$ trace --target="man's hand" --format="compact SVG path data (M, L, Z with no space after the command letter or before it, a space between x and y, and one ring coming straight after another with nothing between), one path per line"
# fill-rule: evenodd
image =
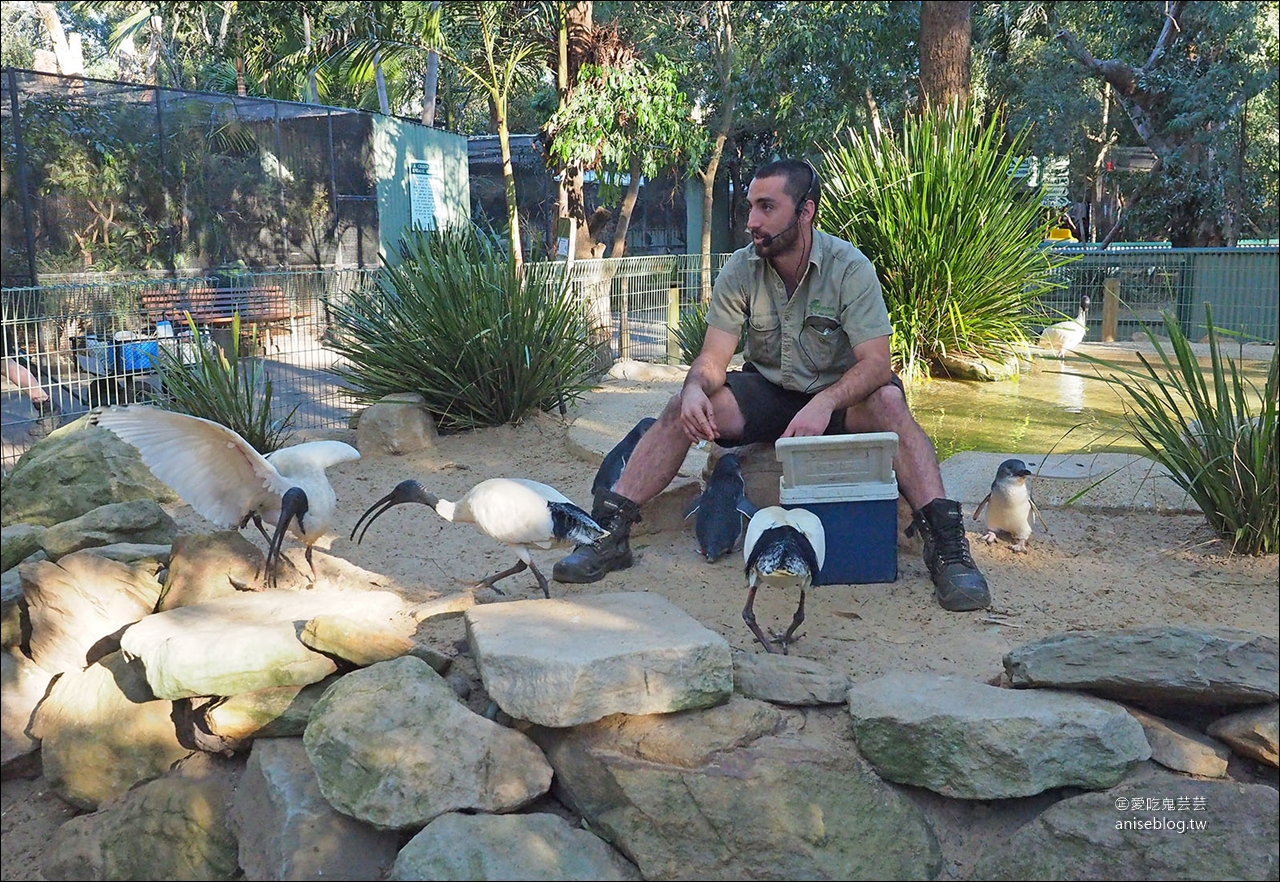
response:
M699 385L688 384L682 389L681 400L681 426L692 443L703 440L712 441L720 436L715 421L714 409L709 398Z
M822 402L818 396L809 401L793 418L783 433L781 437L798 437L822 435L826 430L830 421L833 409Z

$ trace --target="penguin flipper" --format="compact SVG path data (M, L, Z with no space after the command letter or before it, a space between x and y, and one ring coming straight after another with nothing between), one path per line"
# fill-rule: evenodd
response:
M688 518L696 512L697 512L701 504L703 498L703 494L699 494L687 507L683 515L684 519Z
M738 499L736 509L743 515L749 519L755 515L758 509L745 495L741 495Z
M989 504L992 495L988 493L975 509L972 516L975 521L981 518L983 512Z
M1030 500L1032 525L1034 526L1034 521L1038 519L1045 532L1048 533L1049 529L1043 518L1042 514L1034 500Z

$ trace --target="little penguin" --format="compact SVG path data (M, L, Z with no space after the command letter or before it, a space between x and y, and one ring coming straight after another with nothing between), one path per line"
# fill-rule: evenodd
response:
M642 437L656 421L654 417L645 417L638 422L621 441L616 444L604 458L593 481L592 490L593 499L602 492L611 490L619 479L632 453Z
M755 514L756 508L746 497L739 455L730 453L720 457L702 494L693 501L683 514L687 518L696 513L695 532L700 550L710 563L741 547L744 535L744 517L749 518Z
M988 531L983 538L989 545L997 541L997 533L1005 533L1014 540L1012 551L1020 553L1027 550L1026 544L1032 533L1034 521L1038 518L1044 527L1044 521L1034 501L1027 478L1032 474L1023 461L1018 459L1010 459L1000 463L990 491L974 510L974 520L979 519L986 512L985 519Z

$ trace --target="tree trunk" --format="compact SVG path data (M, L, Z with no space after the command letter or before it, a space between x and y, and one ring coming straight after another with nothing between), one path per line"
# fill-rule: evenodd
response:
M375 75L375 81L379 102L380 112L384 115L390 115L390 110L386 84L381 62L381 51L375 51L373 60Z
M953 2L949 0L922 0L920 7L920 84L922 100L935 107L949 106L955 98L967 102L970 92L970 49L971 37L970 2Z
M589 35L593 27L593 5L591 0L578 0L563 4L559 36L557 83L561 108L565 105L577 80L577 73L583 62L583 52L589 44ZM575 259L593 257L594 236L588 225L584 188L584 174L578 166L565 166L560 169L558 192L558 216L572 218L577 227Z
M427 68L424 75L423 92L423 105L421 119L422 125L433 126L435 117L438 82L439 53L434 49L428 51ZM433 13L439 9L439 0L435 0L430 6Z
M499 138L509 229L509 244L517 272L521 272L523 267L523 258L520 233L516 183L511 155L506 109L504 104L491 97L491 111Z
M79 38L69 40L62 26L53 3L35 3L35 10L45 29L53 46L57 65L57 72L66 75L84 75L84 64Z
M637 153L631 157L629 170L630 180L621 204L610 255L613 259L624 256L627 234L638 196L642 171L641 157Z

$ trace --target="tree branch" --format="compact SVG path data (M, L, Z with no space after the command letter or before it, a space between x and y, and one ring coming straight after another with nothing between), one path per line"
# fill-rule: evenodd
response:
M1172 4L1166 3L1166 12L1164 25L1162 31L1152 52L1142 69L1144 71L1150 71L1158 64L1181 29L1179 19L1187 4L1186 0L1178 0Z

